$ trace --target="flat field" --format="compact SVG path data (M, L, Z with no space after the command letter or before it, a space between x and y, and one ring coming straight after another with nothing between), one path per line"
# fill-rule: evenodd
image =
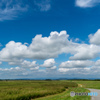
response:
M87 88L96 89L100 89L100 81L92 80L86 81L88 80L80 81L82 80L78 80L74 81L76 80L72 81L72 82L76 82L78 84L82 84L82 87Z
M70 97L70 93L71 91L82 92L89 92L88 90L81 87L78 87L78 84L74 82L66 81L40 81L24 80L19 80L21 81L17 80L18 81L14 80L16 81L0 81L0 100L32 100L36 99L39 100L37 99L46 100L89 100L91 99L87 96L80 97L74 96L76 97ZM81 98L83 99L80 99Z

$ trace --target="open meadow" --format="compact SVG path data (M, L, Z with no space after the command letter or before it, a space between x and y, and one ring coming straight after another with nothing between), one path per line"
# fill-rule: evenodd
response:
M99 89L100 89L100 79L99 81L97 80L75 80L73 81L73 80L69 82L74 82L78 84L82 84L82 87L86 88Z
M78 84L74 82L65 81L61 80L63 81L40 81L24 80L16 80L12 81L0 81L0 100L31 100L35 99L39 100L37 99L46 100L67 100L65 99L70 100L75 100L73 99L77 98L77 100L80 100L80 98L81 97L74 96L76 97L70 97L70 92L73 91L80 92L84 92L88 91L87 92L89 91L85 89L81 87L78 87ZM85 96L81 98L86 98L85 100L90 100L88 99L90 98ZM85 99L81 99L82 100L83 100Z
M66 90L66 88L71 87L77 87L77 84L72 82L62 81L0 81L0 98L3 100L28 100L34 98L42 97L47 95L51 95L55 94L60 93Z

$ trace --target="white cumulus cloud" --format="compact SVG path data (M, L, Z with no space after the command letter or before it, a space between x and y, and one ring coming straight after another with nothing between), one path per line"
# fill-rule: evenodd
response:
M32 62L25 60L21 63L21 67L27 67L25 68L30 67L36 67L37 66L36 61L32 61Z
M1 62L8 62L9 65L14 66L18 66L18 68L14 68L7 69L9 68L4 69L0 69L0 70L5 71L12 71L19 69L28 69L33 72L39 71L37 72L43 71L47 73L51 72L52 71L53 73L58 72L64 72L64 73L68 72L69 74L75 70L76 71L75 73L85 73L84 71L85 71L90 74L89 71L90 69L91 73L94 67L96 73L96 68L99 67L100 63L99 59L94 65L94 62L89 60L100 56L100 50L99 39L96 37L99 37L99 30L93 35L89 35L90 43L91 44L81 43L77 43L77 42L70 39L69 40L69 36L66 31L61 31L60 33L55 31L50 33L50 36L46 37L44 37L41 35L37 35L33 38L31 43L27 45L27 43L24 43L12 41L8 42L0 51L0 64L4 64ZM69 61L63 62L60 65L56 66L55 58L59 57L60 54L70 54ZM33 60L38 60L44 60L44 63L41 65L37 64L37 62ZM95 40L99 40L95 42L92 41ZM89 68L90 66L94 66L90 68ZM27 73L31 73L29 72L24 72ZM40 67L44 67L43 69ZM84 70L83 72L82 69L84 69ZM59 66L59 70L58 68Z
M91 44L90 45L86 44L80 44L73 49L76 49L76 53L74 53L74 56L72 56L68 59L73 60L86 60L95 58L100 56L99 54L100 52L100 46L95 45Z
M83 60L85 61L80 60L76 60L74 61L70 61L62 62L59 67L64 68L82 68L86 67L93 66L94 62L93 61L85 60L87 61Z
M54 68L56 67L53 67L55 63L55 60L53 59L48 59L44 61L43 65L41 65L42 67L51 68L51 67Z
M11 60L14 59L22 59L26 58L35 59L43 59L54 58L58 56L60 54L68 52L73 52L72 48L70 47L74 47L70 44L72 44L72 42L68 40L69 35L68 35L66 31L62 31L59 33L55 31L56 32L51 32L49 37L42 37L42 35L37 35L32 39L32 43L28 46L19 42L10 41L10 42L6 44L5 48L3 48L0 52L0 60L5 61L7 61L11 59Z
M100 45L100 30L99 28L95 34L90 34L89 37L90 41L89 41L91 44Z
M100 0L76 0L76 6L83 7L81 8L93 7L99 4L100 2Z
M39 66L32 68L29 69L34 71L39 70Z

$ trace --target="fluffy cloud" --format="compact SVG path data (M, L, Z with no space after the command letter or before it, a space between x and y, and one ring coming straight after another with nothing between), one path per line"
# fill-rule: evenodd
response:
M69 46L69 40L68 39L69 35L65 32L67 31L62 31L59 33L55 31L56 32L51 32L49 37L43 37L40 35L38 35L34 38L33 38L32 42L29 47L32 52L34 51L36 53L32 55L37 59L41 59L50 58L56 57L63 52L65 52L65 49L68 44Z
M94 34L90 34L89 36L89 40L90 44L77 44L75 48L73 49L77 52L74 53L74 56L72 56L68 59L75 60L83 60L92 59L100 56L100 45L99 47L100 43L99 39L100 35L100 29L98 29L98 31Z
M79 78L99 78L100 72L100 60L98 60L95 62L87 60L88 61L69 61L61 63L61 67L60 65L58 71L61 73L66 74L71 76L69 77L74 77L72 76ZM79 76L81 77L78 77Z
M31 62L26 60L25 60L21 63L21 67L27 67L25 68L30 67L36 67L37 66L36 61Z
M76 60L78 61L70 61L62 62L59 67L64 68L82 68L86 67L93 66L94 62L93 61L85 60L87 61L82 61Z
M70 70L71 69L63 68L59 68L58 71L64 73Z
M66 76L67 74L67 79L69 75L69 78L82 78L80 79L84 78L87 79L91 78L91 79L95 78L99 78L100 74L100 67L96 66L91 66L93 67L79 68L59 68L58 71L62 74L64 75L62 76Z
M40 65L43 67L55 69L54 63L55 65L55 60L53 59L48 59L44 61L43 65ZM54 67L53 68L53 66L54 66Z
M95 66L100 66L100 60L98 60L95 62Z
M75 46L76 52L73 57L72 55L69 59L72 60L86 60L95 58L99 56L100 56L99 54L100 52L100 47L92 44L88 45L89 44L82 44L78 45L76 48Z
M20 59L18 60L16 60L8 61L8 64L11 65L19 66L25 68L33 68L37 67L36 61L32 61L32 62L26 60Z
M0 73L1 77L4 75L3 72L8 74L8 72L11 76L14 75L22 75L26 76L30 75L31 77L37 75L39 75L36 77L45 76L51 76L52 72L54 75L51 77L56 77L60 76L67 75L70 77L77 76L75 77L86 75L84 76L88 75L93 76L93 75L97 77L96 75L100 75L96 73L100 73L100 60L98 60L95 62L89 60L100 56L100 48L99 41L98 37L99 37L100 30L99 30L93 35L89 35L90 43L91 44L76 43L77 39L73 40L75 41L74 43L70 38L69 40L69 36L66 31L62 31L59 33L55 31L50 33L50 36L46 37L42 37L42 35L36 35L32 40L31 44L24 43L11 41L8 43L6 45L0 52L0 64L2 64L2 62L8 62L9 65L13 66L13 68L3 68L5 69L0 68ZM70 53L69 61L63 62L60 65L56 66L55 67L56 63L54 58L59 57L58 55L63 54L68 54ZM41 65L37 64L37 62L32 60L44 60L44 63ZM18 66L19 67L14 67L14 66ZM42 72L42 76L41 74ZM10 74L11 73L13 74Z
M90 34L89 37L90 41L89 41L91 44L100 45L100 37L99 39L100 35L100 29L98 29L98 31L94 34Z
M89 42L92 44L77 44L75 48L74 47L74 51L76 51L74 54L74 56L72 56L68 59L75 60L86 60L95 58L100 56L100 45L99 47L100 43L99 39L100 33L100 28L94 35L90 34L89 37Z
M89 7L93 7L100 3L100 1L98 0L76 0L76 6L78 6L84 8Z
M24 69L19 67L14 67L16 68L8 68L10 69L6 68L4 69L0 68L0 71L10 71L12 72L15 71L13 72L17 71L15 72L20 71L24 71Z
M29 69L34 71L39 70L39 66L32 68Z
M23 58L27 50L27 46L22 44L23 43L18 42L18 43L13 42L15 41L10 41L7 45L6 43L6 47L1 50L0 53L0 60L4 61L8 61L19 60L21 58Z
M19 64L22 63L23 59L44 59L55 58L59 55L63 53L68 53L66 54L70 53L72 56L68 59L73 60L87 60L95 58L99 56L100 50L100 46L93 44L86 44L76 43L70 40L69 41L69 36L66 31L62 31L59 33L55 31L56 32L51 32L49 37L42 37L42 35L37 35L32 39L32 43L27 45L24 43L23 45L21 42L17 42L11 41L8 43L6 45L0 52L0 61L3 62L1 61L9 62L9 64L15 65L19 63ZM93 35L92 39L94 37Z
M49 69L54 70L58 67L54 66Z
M35 36L37 37L33 38L32 43L28 46L26 46L26 45L19 42L10 41L7 45L6 43L6 47L1 50L0 53L0 60L5 61L7 61L11 59L11 60L14 59L21 59L25 58L36 59L45 59L57 57L60 54L66 52L71 52L72 49L71 48L70 49L71 45L72 42L68 40L69 35L65 32L67 31L61 31L60 33L56 32L51 32L49 37L42 37L42 35L37 35ZM68 50L67 48L68 45Z

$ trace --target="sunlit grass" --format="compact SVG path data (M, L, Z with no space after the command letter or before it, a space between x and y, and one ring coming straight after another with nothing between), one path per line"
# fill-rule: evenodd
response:
M54 95L40 98L35 99L36 100L90 100L90 96L77 96L71 97L70 94L71 91L78 92L90 92L90 91L81 87L79 87L73 88L71 87L69 88L65 91L61 93ZM34 99L33 99L33 100L34 100Z
M52 95L55 94L60 93L66 90L66 88L71 87L75 87L79 86L77 84L73 82L61 81L0 81L0 99L3 100L31 100L33 98L43 97L48 95Z
M85 88L87 88L100 89L100 81L95 81L89 80L91 81L87 81L75 80L77 81L72 81L78 83L79 84L83 84L81 85Z

